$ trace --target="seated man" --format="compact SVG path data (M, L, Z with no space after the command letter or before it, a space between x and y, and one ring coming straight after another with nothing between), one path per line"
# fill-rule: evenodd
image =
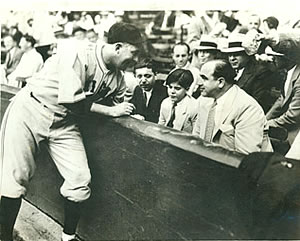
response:
M134 104L136 108L133 114L137 114L141 116L141 119L152 122L157 123L160 111L161 101L167 97L167 92L166 87L162 85L160 81L156 80L156 70L152 60L150 59L144 59L137 64L134 69L135 78L138 80L139 85L135 87L132 98L129 102Z
M285 50L287 44L285 40L278 44L280 45L277 54L275 51L273 56L275 65L278 69L285 70L287 74L282 94L275 103L266 115L268 122L269 126L278 129L285 128L288 132L288 141L291 146L300 128L300 65L297 64L296 55L294 57L293 55L295 51L290 52Z
M190 49L189 45L183 42L179 42L178 44L177 42L173 48L173 55L172 57L175 64L175 69L180 68L187 69L190 64L189 59L190 53Z
M245 49L242 45L243 38L244 37L240 36L235 39L229 42L228 48L222 51L228 54L228 59L231 65L237 74L235 78L236 84L254 98L262 107L265 113L269 110L274 103L278 97L278 95L274 95L275 92L271 91L280 87L282 81L281 76L277 71L273 72L266 66L256 61L254 55L250 56L246 53Z
M18 44L18 40L16 36L8 35L3 38L3 43L6 50L7 51L5 60L4 65L5 75L6 77L14 71L18 65L20 61L23 54L23 51L19 48Z
M271 144L267 134L267 121L262 109L254 99L244 91L234 84L234 80L235 72L228 61L219 59L210 61L204 64L201 69L201 76L203 80L204 88L202 92L202 96L212 98L199 98L198 119L193 130L193 134L197 135L207 141L219 144L227 149L246 154L259 151L272 151Z
M166 83L168 87L168 93L169 97L164 100L161 105L159 120L158 124L164 125L172 128L190 133L192 133L193 128L197 118L197 103L195 99L187 94L189 88L193 81L193 77L192 73L188 70L182 69L176 69L167 76Z
M210 60L216 59L218 55L219 51L217 47L217 43L207 36L202 36L201 39L195 47L193 51L192 59L191 63L188 68L192 73L194 78L194 82L192 84L188 92L191 95L196 98L198 98L201 94L203 83L203 81L200 76L200 70L203 64Z
M24 87L26 84L28 79L34 75L36 73L41 70L42 67L44 62L41 54L37 52L35 48L34 48L36 41L32 36L28 35L24 35L21 39L20 44L21 50L25 52L24 53L18 65L14 71L9 75L7 76L8 82L9 85L17 87Z

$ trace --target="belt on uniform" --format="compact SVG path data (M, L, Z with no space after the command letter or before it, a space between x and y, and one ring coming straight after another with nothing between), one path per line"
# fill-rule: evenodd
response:
M36 101L40 104L45 108L49 109L50 110L46 105L42 103L39 99L34 96L32 92L30 92L30 96ZM59 113L54 112L54 115L58 117L66 117L66 115L63 115Z
M30 96L36 101L43 106L43 107L48 108L47 106L43 104L40 100L35 97L32 92L30 92Z

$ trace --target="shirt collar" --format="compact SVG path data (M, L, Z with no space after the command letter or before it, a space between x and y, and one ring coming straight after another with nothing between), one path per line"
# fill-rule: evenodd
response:
M230 96L233 91L234 91L233 88L233 84L222 96L217 99L216 100L218 106L220 106L224 104L228 96Z
M100 44L96 44L96 48L95 48L97 60L98 60L98 64L102 70L106 73L110 71L107 67L104 61L103 56L103 49L105 45L104 43L98 43Z

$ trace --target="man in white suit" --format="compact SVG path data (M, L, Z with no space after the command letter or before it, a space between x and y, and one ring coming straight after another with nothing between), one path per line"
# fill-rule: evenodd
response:
M228 61L219 59L210 61L203 65L201 69L201 76L204 82L204 89L202 93L203 97L199 98L199 106L198 119L193 130L193 134L197 135L207 141L219 144L227 149L246 154L258 151L273 151L267 133L267 122L263 110L256 100L249 95L244 91L234 84L235 72ZM204 97L212 97L210 98L202 98Z

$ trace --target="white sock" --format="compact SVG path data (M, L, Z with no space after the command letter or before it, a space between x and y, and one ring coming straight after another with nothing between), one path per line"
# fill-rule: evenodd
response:
M62 241L69 241L73 239L75 239L75 234L70 235L68 234L64 234L66 233L62 232Z

